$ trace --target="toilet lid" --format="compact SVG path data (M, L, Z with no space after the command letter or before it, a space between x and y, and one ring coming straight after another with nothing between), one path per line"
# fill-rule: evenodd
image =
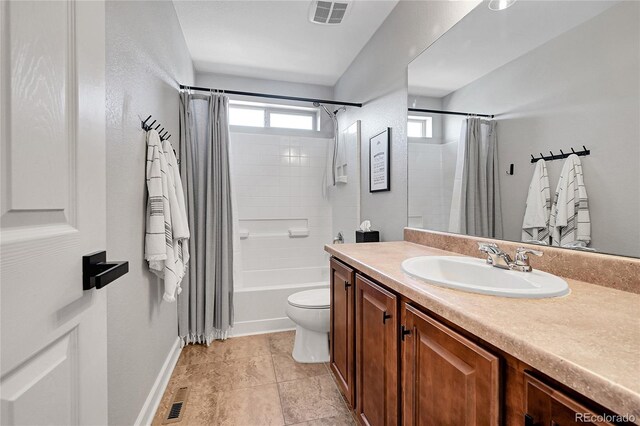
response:
M288 303L293 306L310 309L315 309L330 308L330 292L328 288L323 288L321 289L317 289L304 291L293 294L288 297Z

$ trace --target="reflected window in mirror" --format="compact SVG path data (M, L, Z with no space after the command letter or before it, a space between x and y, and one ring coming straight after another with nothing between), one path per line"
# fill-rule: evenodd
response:
M432 117L424 116L411 115L408 117L407 134L408 137L421 138L432 138Z

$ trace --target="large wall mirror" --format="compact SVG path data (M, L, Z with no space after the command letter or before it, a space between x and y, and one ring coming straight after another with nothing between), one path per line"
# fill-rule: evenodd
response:
M412 227L622 255L640 257L640 1L530 1L518 0L505 10L493 11L483 2L419 56L409 66L408 157L408 226Z

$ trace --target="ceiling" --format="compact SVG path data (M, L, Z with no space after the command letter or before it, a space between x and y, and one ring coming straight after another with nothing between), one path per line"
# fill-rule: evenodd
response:
M354 0L342 23L337 25L320 25L311 23L308 19L311 0L277 1L266 0L258 1L189 1L173 0L174 5L192 58L197 72L210 72L248 77L333 86L396 5L397 0Z
M523 55L601 13L619 2L610 0L602 1L555 1L519 0L506 10L497 12L489 9L485 1L476 8L419 56L409 66L409 93L413 95L436 97L443 97Z

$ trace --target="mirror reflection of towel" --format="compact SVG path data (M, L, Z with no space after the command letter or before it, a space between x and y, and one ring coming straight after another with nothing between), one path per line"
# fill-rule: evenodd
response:
M573 153L565 161L557 187L550 220L550 227L553 246L565 246L576 241L581 241L588 245L591 240L591 230L587 191L584 183L584 179L580 158Z
M547 245L550 243L550 232L549 228L551 207L551 202L549 182L545 160L541 159L536 162L532 179L529 188L522 228L522 241L529 242L537 242Z

